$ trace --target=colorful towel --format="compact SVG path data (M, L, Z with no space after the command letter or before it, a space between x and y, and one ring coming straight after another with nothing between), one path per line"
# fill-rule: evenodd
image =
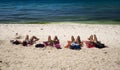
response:
M70 48L71 42L72 41L68 41L68 44L64 47L66 48Z
M95 44L94 44L89 41L85 41L85 43L88 48L92 48L95 47Z

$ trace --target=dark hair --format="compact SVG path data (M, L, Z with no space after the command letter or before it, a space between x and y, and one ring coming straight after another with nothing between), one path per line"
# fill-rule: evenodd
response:
M23 41L22 45L25 46L27 46L27 42L25 41Z

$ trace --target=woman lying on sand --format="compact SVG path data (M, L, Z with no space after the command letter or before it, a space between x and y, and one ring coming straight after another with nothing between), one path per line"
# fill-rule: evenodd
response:
M54 42L55 41L51 40L51 36L48 36L48 41L43 42L45 46L53 46Z
M54 40L51 40L51 36L48 36L48 41L42 43L46 44L44 45L47 46L52 46L58 48L56 49L61 49L59 40L57 36L54 37Z
M71 36L71 41L68 41L68 44L64 47L67 48L74 49L78 50L76 49L80 50L83 44L80 39L80 36L77 36L76 42L74 36Z
M29 35L26 35L26 37L24 41L14 40L16 41L12 40L11 41L12 43L18 45L18 44L22 44L24 46L33 45L36 41L40 40L35 36L32 36L29 40Z
M34 47L40 48L47 47L47 46L56 47L57 49L61 49L59 40L57 36L54 37L54 40L51 39L51 36L48 36L48 41L43 42L43 44L38 44Z
M92 35L87 39L90 41L85 41L86 44L88 48L96 47L97 48L105 48L106 46L99 41L97 40L97 36L96 35Z

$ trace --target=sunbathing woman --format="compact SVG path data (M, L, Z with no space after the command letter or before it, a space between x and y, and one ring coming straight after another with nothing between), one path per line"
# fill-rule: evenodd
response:
M55 36L53 42L54 40L54 47L58 48L56 49L61 49L59 40L57 36Z
M54 43L52 39L51 41L51 36L48 36L48 41L43 42L45 46L53 46L53 42Z
M51 36L48 36L48 41L44 42L43 42L45 46L50 46L58 48L56 49L61 49L58 37L56 36L55 35L54 40L51 40Z
M97 37L98 36L94 35L94 39L95 47L101 49L99 48L103 48L108 47L106 46L99 41L98 42Z
M17 40L13 41L15 40L10 41L14 44L19 45L17 44L22 44L23 46L32 45L37 41L39 40L37 37L33 36L29 39L29 36L27 34L26 37L24 41L19 41Z
M87 39L90 40L85 42L88 48L96 47L97 48L105 48L106 46L99 41L97 40L97 36L96 35L92 35Z
M88 39L90 41L84 41L86 44L88 48L91 48L95 47L93 36L92 34Z
M80 36L77 36L76 42L73 35L71 38L70 50L71 49L77 49L75 50L79 49L77 50L81 49L82 45L80 38Z
M71 41L68 41L68 43L65 47L65 48L76 49L81 49L82 45L83 47L83 42L81 42L80 37L79 35L76 40L76 42L74 36L71 36Z

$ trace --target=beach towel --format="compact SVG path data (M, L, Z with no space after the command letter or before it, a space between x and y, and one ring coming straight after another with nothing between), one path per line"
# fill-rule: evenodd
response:
M54 45L57 49L61 49L60 44L56 44Z
M49 42L47 41L42 43L46 46L53 46L53 42Z
M70 48L71 42L72 41L68 41L68 44L64 47L66 48Z
M95 47L101 49L102 48L104 48L107 47L103 44L99 42L97 42L96 44L95 42Z
M95 44L89 41L85 41L85 43L88 48L91 48L95 47Z
M61 47L59 41L54 41L54 47L58 48L56 49L61 49Z

